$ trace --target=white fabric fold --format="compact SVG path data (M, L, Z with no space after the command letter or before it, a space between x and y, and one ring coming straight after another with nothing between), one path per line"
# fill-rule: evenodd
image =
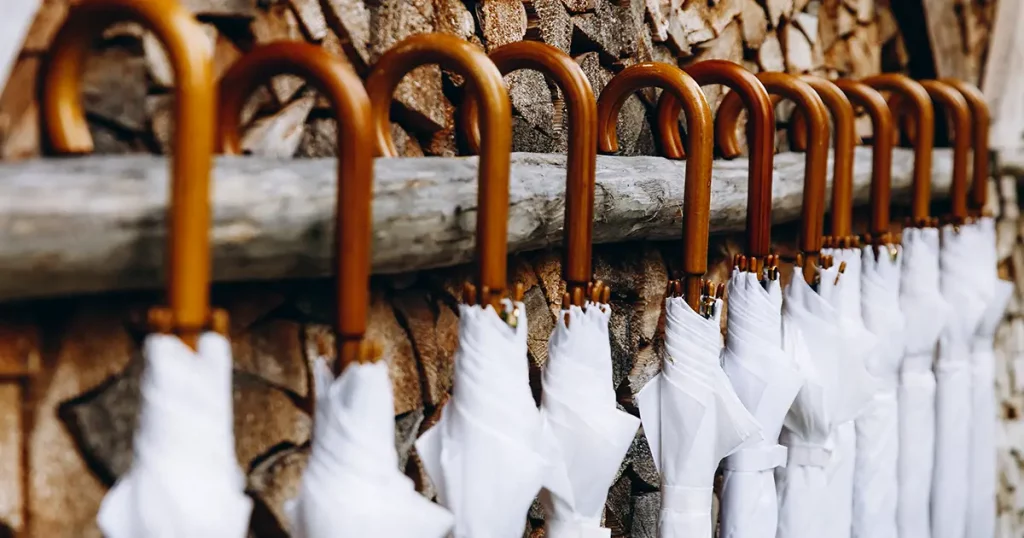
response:
M336 380L323 358L314 363L314 377L317 402L310 458L301 479L298 496L285 505L294 538L332 538L342 536L378 536L392 538L444 538L452 528L454 518L445 508L431 502L415 490L413 482L400 471L395 443L394 405L392 387L385 360L370 364L350 364Z
M641 420L617 408L615 391L612 382L612 368L608 324L611 311L608 304L588 304L586 310L574 305L562 312L549 342L549 353L543 376L542 416L559 449L557 472L571 485L571 497L556 496L547 490L540 495L546 514L546 535L552 538L607 537L611 532L600 525L608 492L623 459L636 434Z
M951 308L939 340L939 352L934 370L936 377L935 407L936 411L934 464L931 488L931 516L932 538L963 538L967 530L967 513L970 464L970 435L965 434L965 426L971 421L971 345L985 309L987 300L986 293L979 289L975 281L977 270L975 266L976 242L979 238L976 226L969 224L957 227L950 225L944 226L941 231L940 270L940 288L944 298Z
M721 460L732 453L761 439L758 423L740 401L721 366L722 339L720 327L721 300L716 304L714 317L706 318L695 312L681 298L667 298L666 303L666 355L661 372L637 394L636 399L654 460L662 477L662 503L659 521L659 536L663 538L687 538L693 536L712 536L711 504L715 473Z
M900 289L900 306L905 318L905 353L901 367L898 394L899 417L898 498L897 515L899 538L931 538L929 509L935 436L935 376L932 370L937 342L948 313L948 307L940 292L939 261L939 233L937 228L906 228L903 232L903 264Z
M104 498L98 514L98 525L107 538L243 538L247 536L252 502L244 493L246 480L236 460L233 425L232 360L229 341L219 334L205 333L200 338L195 352L174 335L149 334L144 343L145 368L141 380L141 399L139 419L133 442L133 461L128 473L121 477Z
M720 538L774 538L778 522L778 505L774 474L775 468L786 464L786 450L778 444L783 421L803 382L800 372L790 355L783 350L781 309L782 295L778 281L770 281L765 288L757 275L734 268L728 287L729 309L723 367L740 400L761 426L761 440L728 456L723 462L723 482L721 496Z
M973 339L971 353L972 390L970 451L967 528L966 538L992 538L995 534L996 504L996 452L995 441L997 433L998 410L995 389L995 369L994 342L996 330L1002 320L1012 295L1014 287L1012 283L998 279L997 267L998 259L997 253L995 221L990 217L984 217L976 224L979 236L976 245L978 283L992 294Z
M861 297L862 315L865 326L876 337L878 344L866 360L866 366L876 383L876 389L868 406L855 422L856 450L854 483L852 537L857 538L897 538L896 512L898 493L899 418L898 397L899 374L904 352L904 320L899 301L902 248L894 245L884 245L877 248L868 245L862 251Z
M543 421L532 397L526 354L527 323L524 305L505 300L503 306L508 315L519 315L515 329L506 323L492 307L460 305L459 340L456 352L452 394L444 408L440 420L417 440L416 449L437 492L439 502L455 515L454 538L521 538L525 528L528 510L542 486L563 497L571 497L571 486L558 478L556 448L544 431Z

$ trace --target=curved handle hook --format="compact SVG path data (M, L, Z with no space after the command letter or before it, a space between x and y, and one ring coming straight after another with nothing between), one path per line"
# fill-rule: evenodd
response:
M210 216L209 183L214 137L213 117L215 109L214 82L211 52L208 39L191 13L172 0L94 0L74 6L66 22L54 39L43 77L42 114L45 131L52 149L57 152L80 154L92 151L93 145L80 99L82 73L92 42L105 28L118 21L135 21L154 33L167 51L175 75L175 130L170 174L171 180L168 263L168 309L155 309L149 313L155 329L176 334L188 345L194 348L200 334L211 327L220 332L226 331L226 320L220 316L211 319L209 292L211 267L209 239Z
M226 154L241 154L239 122L246 99L259 85L275 76L286 74L303 77L330 101L338 126L337 149L337 208L335 238L337 273L336 367L339 371L351 362L369 362L377 358L367 355L373 348L362 343L366 331L371 258L373 154L370 102L359 77L348 65L318 46L298 41L282 41L255 47L233 65L225 74L220 85L217 121L219 146Z
M954 88L966 99L972 115L971 125L972 129L973 162L972 181L969 202L969 209L976 217L981 215L987 202L989 169L989 130L991 118L989 108L983 94L976 86L958 79L948 78L943 78L939 81Z
M854 150L857 138L853 105L845 93L833 82L820 77L809 75L800 75L800 80L810 85L823 100L832 117L835 135L833 143L833 177L830 234L838 241L852 242L853 198L853 182ZM793 148L804 152L807 148L807 125L803 114L794 114L792 122Z
M827 109L823 100L809 84L792 75L776 72L763 72L756 75L769 92L778 94L795 102L797 109L807 118L811 132L805 163L805 181L803 193L802 218L799 246L804 255L804 275L810 284L814 280L823 238L823 231L828 152L830 133ZM716 137L720 145L727 154L738 149L736 131L741 105L739 97L730 92L721 102L716 120Z
M484 53L470 43L451 35L435 33L414 35L398 43L380 57L366 82L366 89L371 101L377 150L380 155L392 157L398 155L390 133L389 111L394 90L405 74L422 65L435 63L466 78L468 90L476 95L483 108L481 120L482 146L480 154L477 229L477 302L482 305L491 304L498 310L507 285L507 237L511 148L511 106L501 73Z
M927 91L922 85L904 75L893 73L887 73L863 78L861 82L877 90L891 92L910 101L915 119L915 131L924 135L916 137L914 145L915 154L912 205L912 221L915 226L928 226L930 222L930 202L932 155L934 144L934 109Z
M870 224L869 235L872 243L877 246L891 242L890 227L890 207L892 152L894 144L893 117L886 101L881 93L862 83L849 80L839 80L834 83L846 94L853 103L865 109L871 119L873 132L873 151L872 178L870 190Z
M747 256L757 259L764 259L770 252L772 190L775 126L774 110L767 91L755 75L737 64L723 60L707 60L688 66L683 70L700 85L723 84L730 88L740 96L750 116L748 131L750 147L746 234L747 238ZM684 157L683 143L678 128L678 118L683 106L674 94L664 91L658 102L657 121L666 157L677 159Z
M683 266L686 302L697 312L701 312L701 280L707 268L713 148L710 135L713 128L711 111L704 94L695 80L677 67L665 63L643 62L626 68L611 79L603 90L598 102L598 130L601 152L612 153L618 150L616 125L619 112L628 97L637 90L652 86L664 89L663 95L673 95L677 104L685 110L688 132L690 132L683 205Z
M564 233L565 256L563 262L563 275L571 302L579 306L583 305L587 285L592 280L591 253L597 146L597 103L590 83L582 69L569 55L548 44L532 41L521 41L497 47L488 56L503 75L522 69L533 69L554 80L565 95L569 124L566 178L567 182ZM478 153L480 145L480 134L477 105L471 93L465 99L462 127L471 150Z

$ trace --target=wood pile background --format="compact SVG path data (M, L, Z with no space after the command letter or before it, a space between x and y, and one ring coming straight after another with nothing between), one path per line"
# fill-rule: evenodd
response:
M445 32L467 39L487 50L522 39L540 40L570 53L582 66L598 92L617 71L633 63L653 60L684 65L715 57L742 63L750 69L858 77L882 71L905 71L912 60L899 23L901 18L917 43L924 37L920 4L887 0L249 0L181 0L202 21L214 48L218 76L252 45L292 38L316 43L349 62L363 77L383 51L407 36L424 32ZM171 111L173 76L159 42L136 25L126 24L109 29L88 63L84 99L99 153L166 152L174 123ZM326 103L296 78L280 77L253 95L245 115L245 148L253 153L277 156L321 157L333 155L336 128ZM393 131L403 155L458 155L466 152L454 120L461 97L460 79L435 67L423 67L408 76L397 92ZM0 159L26 158L41 153L35 79L51 38L66 16L70 0L44 0L0 101ZM994 8L993 1L926 0L929 33L943 38L936 46L942 70L977 80ZM554 152L565 147L564 112L556 92L539 73L524 71L506 77L515 111L515 151ZM648 118L657 93L652 90L630 99L618 121L623 154L656 154L656 147ZM714 86L707 91L714 106L722 91Z

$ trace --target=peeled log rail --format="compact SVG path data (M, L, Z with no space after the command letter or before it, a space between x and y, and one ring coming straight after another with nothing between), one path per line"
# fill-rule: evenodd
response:
M166 160L155 156L110 157L92 156L0 164L0 300L159 287L163 281L164 222L168 193ZM215 162L213 246L216 281L261 280L329 276L332 272L336 166L334 159L283 160L249 157L221 157ZM397 273L464 263L473 259L476 210L476 157L377 159L375 180L373 261L375 273ZM685 162L653 157L602 157L598 159L594 240L599 243L680 238ZM513 154L509 241L509 253L539 249L561 242L564 205L564 155ZM742 230L745 221L747 161L741 159L714 162L711 230L717 232ZM786 153L775 157L774 222L794 221L800 216L804 154ZM893 161L893 192L898 202L909 194L913 158L910 150L897 149ZM857 147L855 162L855 194L858 205L868 202L871 164L870 149ZM950 181L951 153L937 149L933 167L933 197L945 197Z

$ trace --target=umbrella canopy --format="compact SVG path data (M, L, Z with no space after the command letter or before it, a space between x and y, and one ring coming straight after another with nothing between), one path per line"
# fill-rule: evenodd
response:
M148 336L143 346L146 364L141 383L141 399L139 419L133 442L133 463L127 474L121 477L104 498L98 516L98 524L104 535L111 538L163 537L240 538L247 536L252 502L244 493L246 480L236 460L232 414L232 361L229 341L219 334L209 333L200 336L196 352L175 336L158 334Z
M996 452L995 443L998 414L995 390L995 372L994 339L996 330L1003 317L1014 289L1013 283L999 279L996 269L997 264L995 223L992 217L982 217L976 224L976 282L984 291L980 294L990 296L973 340L971 351L972 397L970 425L971 432L970 439L967 538L991 538L995 533Z
M864 324L877 340L878 344L866 359L866 366L874 381L876 389L866 409L856 420L856 464L853 507L853 535L857 538L896 538L897 471L899 428L897 394L899 375L904 349L904 321L899 299L900 271L902 260L902 249L895 245L866 246L862 249L861 298L862 313Z
M739 450L722 461L723 475L720 535L724 538L774 538L779 516L774 473L776 468L786 465L787 455L786 448L778 444L779 435L788 411L803 383L800 370L790 354L783 351L782 330L782 293L777 278L766 278L763 285L761 276L736 267L728 284L729 309L723 367L740 400L761 425L761 439L750 446Z
M662 477L662 506L659 524L659 537L712 536L711 504L714 476L721 460L737 450L761 441L759 425L737 396L721 365L722 339L720 327L721 301L712 297L711 315L707 317L696 312L680 297L671 297L666 300L666 337L667 355L660 373L635 396L654 458Z
M393 538L446 537L454 520L449 512L416 492L412 481L399 470L395 438L393 393L387 363L382 360L370 363L351 363L336 380L325 361L319 358L314 367L317 403L311 454L302 478L298 495L286 507L291 526L291 535L297 538L340 536L385 536Z
M939 260L939 230L933 227L905 228L902 235L903 257L900 291L900 305L905 317L905 353L901 367L898 400L899 411L898 506L897 518L900 537L925 538L931 536L929 510L935 435L935 402L936 380L932 370L937 342L948 315L949 308L940 291Z
M546 535L552 537L607 537L611 531L602 528L601 521L608 492L640 424L640 420L617 407L612 380L612 367L608 325L611 309L607 303L589 303L585 310L574 305L563 311L549 342L549 353L543 376L543 390L541 412L545 424L560 450L562 479L572 485L567 496L557 496L546 490L541 497L546 513Z

